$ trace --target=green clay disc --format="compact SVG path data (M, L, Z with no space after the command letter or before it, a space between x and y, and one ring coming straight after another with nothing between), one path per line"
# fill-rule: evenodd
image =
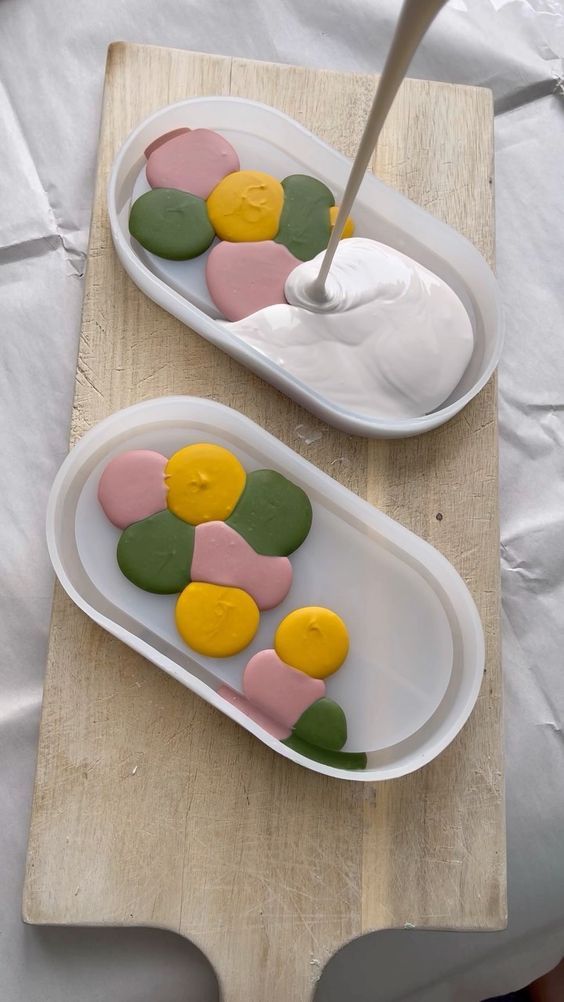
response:
M248 474L244 490L233 512L226 521L234 529L260 554L272 556L288 556L301 545L309 533L312 520L312 509L309 499L303 490L273 470L258 470Z
M199 197L179 190L167 188L156 188L139 197L132 206L129 218L129 232L147 250L163 258L174 260L184 260L193 258L203 253L213 241L215 233L209 220L205 202Z
M296 752L323 764L333 767L350 770L364 769L367 764L366 753L334 751L314 746L293 734L282 742Z
M192 560L195 530L193 526L178 518L168 510L164 510L127 527L122 533L117 545L117 561L122 572L132 583L146 591L162 594L172 594L182 591L190 582L190 571Z
M302 261L310 260L326 248L330 237L331 227L329 210L335 203L334 196L327 186L320 181L310 176L297 174L288 177L281 182L284 192L284 203L276 242L283 244L295 257Z
M347 726L345 714L339 705L329 698L323 697L310 705L299 718L293 729L293 734L307 743L326 750L339 751L347 741Z

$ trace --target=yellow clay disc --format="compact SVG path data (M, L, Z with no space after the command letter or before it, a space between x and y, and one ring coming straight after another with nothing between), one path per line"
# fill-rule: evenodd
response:
M165 467L165 479L168 489L167 502L169 510L178 517L194 525L209 521L224 520L232 513L243 491L246 480L246 473L239 461L230 451L218 445L202 443L187 446L174 453Z
M275 635L275 650L280 658L289 665L315 678L324 678L338 670L347 656L349 644L348 634L345 624L337 614L327 608L319 607L304 607L291 612L279 625Z
M177 601L175 615L176 626L185 643L200 654L213 657L228 657L241 651L251 642L258 628L260 616L258 608L251 596L241 589L196 582L192 582L183 590Z
M352 237L355 229L355 225L351 217L347 217L343 232L341 239ZM334 227L339 209L338 205L329 208L330 220L330 225L332 229Z
M277 235L284 199L284 191L280 182L270 175L262 172L246 170L234 172L228 175L214 188L207 200L207 208L210 221L218 236L224 240L234 242L270 240Z

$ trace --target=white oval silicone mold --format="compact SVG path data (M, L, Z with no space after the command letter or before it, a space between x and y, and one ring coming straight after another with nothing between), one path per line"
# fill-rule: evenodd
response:
M147 190L144 150L151 141L165 133L181 126L210 128L221 132L237 149L242 169L261 169L281 179L292 173L310 173L327 183L339 201L349 173L350 161L290 118L272 107L239 98L208 97L187 100L161 109L143 121L127 138L114 163L108 187L108 209L113 240L120 262L141 290L166 310L324 420L352 434L383 437L404 437L423 433L448 421L477 394L493 373L501 353L502 337L497 286L492 272L475 247L461 235L371 175L366 175L354 207L356 235L375 238L404 252L443 278L458 294L470 315L475 335L474 353L461 381L444 405L426 416L401 420L372 418L334 404L272 360L244 343L217 321L219 315L208 295L204 273L207 254L188 262L165 261L145 251L130 236L127 224L131 199Z
M171 397L144 402L114 414L87 433L65 460L54 482L48 506L47 539L54 568L67 593L92 619L286 757L316 771L351 780L380 780L407 774L430 761L451 742L468 717L477 698L484 667L484 639L476 607L461 577L438 551L327 476L237 411L203 398ZM120 532L108 522L96 498L99 475L110 457L128 449L149 448L169 455L187 443L206 440L226 446L239 457L246 469L274 468L305 489L313 504L313 528L303 545L291 557L295 576L288 596L278 608L262 613L259 631L251 646L234 658L214 659L200 656L185 645L174 627L175 596L152 595L137 588L120 573L114 553ZM327 692L346 712L349 735L344 751L367 751L368 763L365 770L351 772L307 759L278 741L217 693L225 682L240 691L243 668L255 651L272 647L276 626L290 610L307 605L327 606L342 615L350 634L350 653L341 670L327 680Z

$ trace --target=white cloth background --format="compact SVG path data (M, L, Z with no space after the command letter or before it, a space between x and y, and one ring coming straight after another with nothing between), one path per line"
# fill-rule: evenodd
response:
M353 71L380 70L400 0L136 0L103 0L79 4L72 0L4 0L0 5L0 301L1 305L0 432L4 467L0 529L0 636L2 641L0 708L0 997L7 1002L72 1002L213 999L216 993L204 962L180 940L160 933L139 931L37 930L20 925L19 911L53 580L44 542L44 518L47 493L67 446L106 47L119 39ZM411 69L411 75L492 87L496 102L497 263L507 322L506 347L500 370L503 614L510 923L501 934L380 933L352 944L333 959L319 985L317 1002L470 1002L517 987L553 966L564 952L564 740L564 310L561 290L564 259L564 107L563 103L564 3L560 0L452 0L430 32Z

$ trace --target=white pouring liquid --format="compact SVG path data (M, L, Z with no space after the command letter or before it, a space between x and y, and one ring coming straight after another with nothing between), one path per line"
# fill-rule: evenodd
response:
M326 280L348 217L376 146L389 111L419 44L440 9L446 4L447 0L405 0L367 122L351 170L333 230L316 278L307 290L303 290L303 305L316 309L316 304L324 304L327 300Z
M420 40L446 0L405 0L392 44L349 178L327 249L312 260L298 265L290 274L285 285L287 304L269 307L229 326L230 331L289 371L337 406L365 415L393 420L423 416L441 406L459 383L473 351L473 330L468 314L454 291L440 278L395 249L366 238L340 238L390 108Z

